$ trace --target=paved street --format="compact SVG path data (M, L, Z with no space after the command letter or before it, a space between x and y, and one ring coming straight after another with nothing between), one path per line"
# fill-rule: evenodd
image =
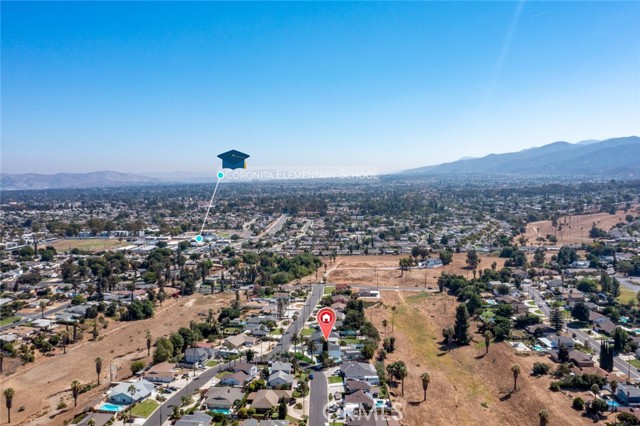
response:
M324 409L328 402L328 384L327 379L324 373L319 371L314 373L314 377L311 381L310 386L310 394L311 398L310 402L309 421L309 426L325 426L329 419L325 415L325 411Z
M206 370L189 383L186 387L178 391L162 404L144 423L145 426L162 426L161 421L166 421L173 411L173 406L181 406L181 397L189 393L197 391L203 384L212 379L215 375L229 367L233 362L218 365L213 368ZM291 338L293 334L293 330L302 330L305 320L302 311L297 320L288 327L279 343L274 347L270 353L264 356L268 358L269 354L283 353L287 352L291 345ZM323 295L324 286L319 284L314 284L310 295L305 304L304 311L308 316ZM326 400L326 379L325 381L325 402ZM312 393L312 407L314 397Z
M570 328L568 332L576 335L577 340L584 344L588 345L597 354L600 350L600 341L595 340L585 332L579 329ZM614 366L623 373L630 375L631 378L635 380L640 380L640 374L635 367L632 366L626 361L619 356L614 358ZM539 291L531 287L528 287L529 294L536 303L545 316L549 319L550 313L550 307L542 297Z

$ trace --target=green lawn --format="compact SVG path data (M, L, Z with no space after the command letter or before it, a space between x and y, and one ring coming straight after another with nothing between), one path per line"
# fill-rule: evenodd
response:
M340 341L345 343L346 344L357 344L362 343L364 342L356 338L343 338L345 339L341 339Z
M304 328L301 333L301 336L309 336L313 334L314 332L315 331L309 328Z
M636 368L640 368L640 360L636 359L634 359L629 362L632 366Z
M313 363L313 360L309 358L303 354L299 352L297 352L293 355L300 361L301 361L309 363Z
M2 326L10 324L21 318L17 316L10 316L12 317L8 317L0 321L0 326Z
M636 299L636 294L638 293L634 291L629 289L623 288L621 287L620 291L620 295L617 299L620 303L625 304L629 303L632 300Z
M342 377L338 376L331 376L328 378L328 382L331 384L333 384L342 383L343 381Z
M159 405L159 403L153 400L146 400L133 407L131 413L134 417L138 417L147 418Z
M324 290L324 295L331 295L332 293L335 289L335 287L325 287Z
M281 330L278 328L275 329L269 333L272 335L277 336L282 335Z
M211 360L206 363L207 368L208 367L214 367L219 364L218 363L218 362L214 360Z

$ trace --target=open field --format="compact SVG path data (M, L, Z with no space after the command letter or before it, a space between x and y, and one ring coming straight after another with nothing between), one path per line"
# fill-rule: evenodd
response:
M44 425L50 426L62 425L64 421L72 418L86 406L90 406L98 402L100 394L107 390L111 369L114 374L113 380L121 380L130 376L130 361L141 359L148 362L145 339L145 334L148 329L154 338L176 331L182 326L188 326L189 322L203 317L210 307L216 310L228 304L233 296L229 294L217 294L205 296L199 294L183 299L171 299L166 301L163 307L158 307L154 318L142 321L110 323L108 329L102 333L98 341L84 341L68 347L65 355L61 349L56 349L52 356L38 356L35 363L15 367L16 359L5 359L5 372L2 376L2 388L13 387L16 392L13 404L12 418L13 424ZM99 356L103 358L103 366L101 376L101 386L81 395L78 400L78 407L74 409L69 387L72 380L77 379L83 384L96 382L95 359ZM69 407L61 412L56 409L61 397ZM3 414L0 424L5 424L6 418ZM18 411L21 406L24 410Z
M536 245L536 238L551 235L557 236L558 241L557 245L589 243L594 240L588 236L594 222L598 228L608 231L615 225L620 222L624 221L627 214L637 214L639 207L634 205L631 210L627 213L622 210L618 210L615 215L604 213L587 214L583 215L562 216L558 220L558 229L552 226L551 220L532 222L527 224L525 236L529 239L528 244L532 245Z
M328 259L324 260L327 264L327 283L332 284L352 284L368 286L376 286L376 274L379 287L425 287L425 276L427 288L437 288L437 279L443 272L459 274L465 276L472 277L472 271L465 268L466 253L458 253L454 255L452 263L444 267L429 269L412 269L403 273L399 270L399 261L403 256L378 256L374 255L364 256L341 256L337 258L335 263L329 263ZM481 261L479 269L490 268L492 263L496 261L498 270L502 268L506 259L479 254Z
M488 355L484 356L483 337L473 332L473 342L466 347L454 348L448 353L442 343L441 329L454 323L455 300L447 295L422 293L412 295L400 292L383 292L383 303L367 310L377 328L383 332L382 319L388 319L387 335L391 335L392 306L396 306L394 333L397 339L396 351L388 356L386 363L402 360L406 363L409 373L404 385L406 395L402 396L400 386L390 388L394 404L403 414L403 424L410 426L421 426L427 424L424 419L429 419L428 425L539 425L538 414L541 409L550 411L550 425L585 425L594 423L571 408L572 397L580 396L586 399L586 395L579 393L554 393L548 390L551 377L535 378L529 374L535 361L551 363L547 358L533 355L528 357L516 356L506 343L494 343L490 346ZM420 376L426 370L432 376L427 395L427 401L423 402L423 393ZM521 369L517 391L513 392L513 377L510 370L513 364L518 364Z
M631 300L635 300L637 296L637 292L633 290L622 287L620 290L620 295L617 299L620 303L625 304L629 303Z
M74 248L85 251L96 251L108 250L126 246L130 244L126 241L120 241L117 239L60 239L47 244L54 247L59 252L63 252L68 251Z

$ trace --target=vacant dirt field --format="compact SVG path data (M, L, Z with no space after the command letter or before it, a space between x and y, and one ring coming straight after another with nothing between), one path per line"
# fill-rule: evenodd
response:
M129 245L128 241L120 241L117 239L61 239L45 245L51 245L59 252L65 252L75 248L85 251L92 251L94 252L113 249Z
M527 224L525 236L529 239L528 244L533 245L537 244L536 238L541 237L546 238L547 235L555 235L558 239L558 245L567 244L580 244L583 242L588 243L593 241L589 236L589 232L594 222L597 227L608 231L615 225L620 222L624 221L627 214L637 214L639 207L634 205L631 210L626 213L621 209L614 215L606 213L600 213L581 215L563 216L558 219L558 229L552 226L551 220L534 222Z
M85 341L68 347L65 355L59 348L53 356L42 356L37 358L36 362L14 368L6 368L6 373L2 377L2 390L12 386L16 391L13 403L12 424L47 425L62 425L64 421L81 412L84 407L97 403L99 395L107 390L111 371L114 375L113 380L121 380L130 376L130 364L132 360L142 359L148 362L145 335L148 329L154 338L177 331L179 327L188 326L189 322L205 315L210 307L217 310L229 303L233 296L229 294L215 294L210 296L196 295L182 299L174 299L166 301L163 307L158 307L154 318L142 321L110 323L108 329L101 333L101 338L97 341ZM74 409L69 386L74 379L78 379L82 384L96 382L95 361L97 357L103 357L103 366L101 376L101 386L81 395L78 400L78 407ZM57 407L61 396L69 407L62 412L58 412ZM3 409L0 424L6 424L6 417ZM18 411L21 406L24 410Z
M427 288L437 288L437 279L443 272L458 274L472 278L472 271L466 269L466 253L454 254L453 262L445 267L430 269L412 269L403 273L399 270L399 261L403 256L343 256L336 259L335 263L331 263L328 259L324 260L327 264L327 282L331 284L351 284L376 286L376 274L379 287L425 287L425 276ZM492 263L496 261L498 269L502 268L505 259L480 254L481 262L479 268L490 268ZM322 268L319 275L322 276Z
M483 356L485 351L483 337L474 333L472 343L468 346L453 349L449 352L441 344L441 329L454 323L455 300L447 295L422 293L414 294L393 292L383 292L384 304L368 309L374 323L383 332L382 319L388 319L387 335L392 335L392 306L396 306L394 333L397 339L396 351L388 356L386 363L402 360L407 366L409 373L404 385L405 395L401 397L401 387L390 388L394 403L404 415L403 424L410 426L437 425L539 425L538 413L544 408L550 412L550 425L583 425L595 423L570 407L574 396L588 397L583 394L552 393L548 388L551 381L549 377L535 378L529 374L535 361L552 362L545 357L532 356L528 357L516 356L506 343L491 344L488 355ZM420 376L425 371L430 372L431 380L427 394L427 400L423 402L423 393ZM521 369L517 390L513 394L513 376L510 369L513 364L518 364Z

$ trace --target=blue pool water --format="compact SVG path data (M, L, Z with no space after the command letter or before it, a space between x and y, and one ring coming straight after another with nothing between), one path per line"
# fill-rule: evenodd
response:
M619 321L622 323L627 323L629 319L628 318L628 317L627 317L624 316L620 317Z
M619 403L616 401L612 400L608 400L607 403L609 407L619 407Z
M381 407L385 406L385 401L383 400L377 400L376 403L376 407L380 408Z
M218 413L226 415L228 415L230 414L230 410L228 409L213 409L212 412L214 413Z
M542 346L538 345L534 345L532 346L534 350L540 352L544 351L544 348Z
M113 404L105 402L98 407L99 412L100 411L111 412L119 412L125 409L126 407L122 405Z

